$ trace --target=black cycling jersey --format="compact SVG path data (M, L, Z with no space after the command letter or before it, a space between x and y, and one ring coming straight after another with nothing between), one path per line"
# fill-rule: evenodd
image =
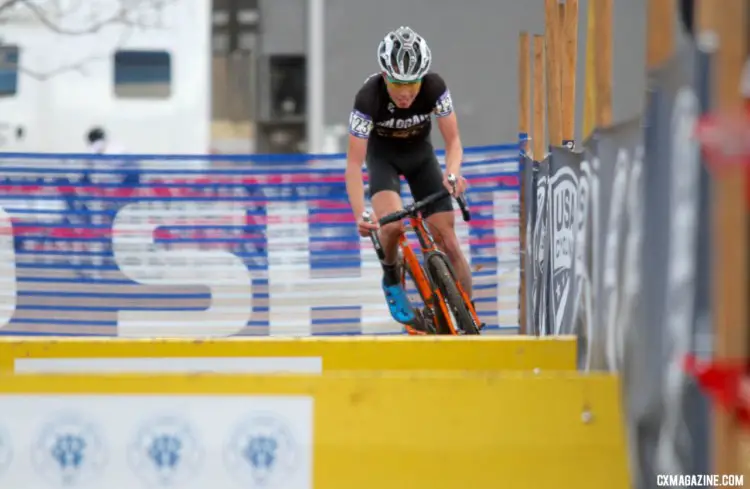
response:
M349 130L351 135L377 142L392 143L400 141L414 142L427 140L431 130L431 115L442 117L449 115L453 112L453 108L450 93L443 78L435 73L429 73L423 77L420 91L409 108L403 109L397 107L391 100L388 94L385 81L380 74L376 74L367 79L355 97L354 107L350 116Z
M369 191L371 196L382 191L401 192L400 175L404 176L416 201L442 189L442 171L429 138L431 127L431 116L443 117L451 114L453 110L450 94L442 77L431 72L423 77L420 89L410 108L400 109L390 100L384 80L378 73L367 79L357 94L350 118L350 132L353 136L369 140L366 161L369 178ZM421 212L424 218L436 213L453 211L452 200L446 197L430 205Z

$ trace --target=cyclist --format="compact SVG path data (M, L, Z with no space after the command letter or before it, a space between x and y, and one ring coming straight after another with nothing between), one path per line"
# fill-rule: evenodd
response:
M399 176L404 175L416 202L446 186L456 197L463 192L467 183L460 175L463 150L450 93L443 78L435 73L428 73L432 59L430 50L424 39L409 27L401 27L385 35L378 48L379 72L369 77L356 95L350 118L346 174L346 187L351 207L357 221L359 234L364 237L377 228L385 254L382 287L392 316L412 333L415 317L404 289L400 284L398 265L398 240L403 230L401 223L392 223L379 228L376 219L403 208ZM470 267L460 248L456 234L452 199L447 197L432 204L422 213L438 245L448 256L466 293L471 297L472 288ZM446 154L446 171L443 175L430 140L431 117L434 113L445 144ZM361 218L365 208L362 162L366 162L373 211L370 223ZM451 173L459 178L454 189L447 178Z

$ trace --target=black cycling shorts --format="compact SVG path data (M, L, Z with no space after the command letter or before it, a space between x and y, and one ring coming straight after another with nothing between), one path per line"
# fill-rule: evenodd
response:
M401 191L400 175L404 175L415 201L421 200L443 188L443 174L433 148L429 142L422 142L402 147L395 147L383 145L374 145L369 141L366 163L369 179L369 189L370 197L381 191L390 190L400 195ZM424 218L439 212L449 212L453 210L453 204L450 196L446 196L423 209L422 214Z

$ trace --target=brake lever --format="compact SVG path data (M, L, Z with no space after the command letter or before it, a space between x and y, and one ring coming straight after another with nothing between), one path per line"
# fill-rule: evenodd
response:
M455 198L458 204L462 214L463 221L468 223L471 219L471 214L466 200L464 194L459 195L461 196L456 196ZM450 173L447 177L449 183L453 188L454 193L457 185L457 177Z
M453 188L454 192L455 191L457 183L457 177L453 174L449 174L447 177L447 179L449 183Z

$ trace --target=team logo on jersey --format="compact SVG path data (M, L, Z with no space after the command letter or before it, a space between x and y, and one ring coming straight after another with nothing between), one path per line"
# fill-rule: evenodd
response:
M392 103L394 102L389 102L387 106L387 110L392 113L396 112L395 111L395 105Z
M552 211L550 227L552 241L551 254L553 297L553 307L555 334L560 334L563 321L568 303L571 288L574 254L576 214L578 193L578 178L571 168L565 167L558 170L550 179L552 206Z
M430 114L415 114L414 116L403 118L392 118L385 121L377 122L376 125L380 127L392 129L407 129L430 120Z
M403 139L416 137L422 133L430 120L430 114L415 114L414 116L403 118L393 118L376 123L377 128L376 133L382 137Z

